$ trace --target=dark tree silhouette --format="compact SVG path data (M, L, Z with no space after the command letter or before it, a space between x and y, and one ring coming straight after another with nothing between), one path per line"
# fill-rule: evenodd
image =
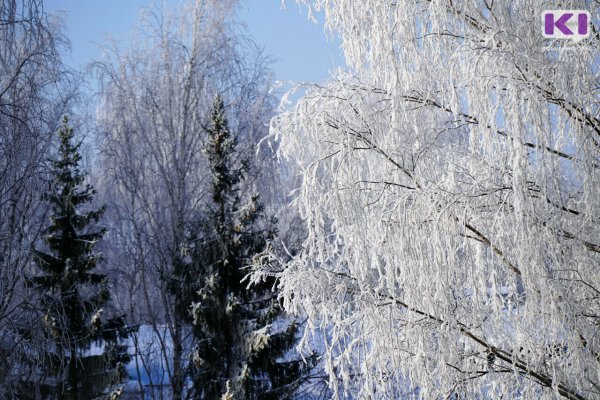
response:
M96 245L105 233L105 229L94 227L104 213L104 207L95 210L85 206L93 201L95 189L85 181L86 175L80 169L81 156L79 150L81 143L73 145L74 132L68 125L68 118L64 116L63 127L57 132L60 140L59 158L51 162L52 166L51 172L52 178L50 188L42 199L51 205L51 223L45 230L43 238L46 246L44 250L33 249L34 261L43 273L31 278L33 285L41 294L41 306L44 312L43 321L49 335L54 338L55 347L53 354L56 364L51 367L66 365L66 372L59 368L59 397L79 400L83 376L80 372L82 351L89 349L93 342L103 343L113 375L112 383L118 383L123 377L124 371L123 364L129 359L124 347L118 343L130 334L131 329L126 327L122 316L104 317L105 309L110 299L110 287L106 275L96 272L101 257L95 250Z

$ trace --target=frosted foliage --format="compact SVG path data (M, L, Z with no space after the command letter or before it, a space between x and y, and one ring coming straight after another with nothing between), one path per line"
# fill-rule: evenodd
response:
M294 200L309 230L303 249L290 260L280 274L282 295L288 311L308 314L308 329L325 330L329 381L337 397L372 398L600 398L600 228L600 121L598 116L598 33L579 43L543 40L540 24L542 10L556 8L552 1L435 1L330 0L312 2L307 6L325 11L327 27L340 34L351 73L340 72L324 86L310 85L306 94L294 107L284 106L271 125L271 134L281 139L280 155L300 168L302 181ZM590 10L593 20L598 18L596 5L576 1L563 3L560 8Z
M205 154L205 130L215 93L221 93L234 116L230 120L231 127L252 147L264 135L263 118L269 108L269 82L265 76L263 61L255 52L252 43L235 37L230 17L237 1L187 0L175 8L146 9L141 17L130 47L123 51L116 46L107 50L107 61L96 64L102 87L101 107L97 110L100 129L99 140L106 173L99 180L114 214L116 242L133 259L130 263L136 269L143 264L155 264L162 274L176 255L185 261L189 250L186 236L205 206L210 185Z
M156 380L158 375L169 381L170 398L181 399L189 395L186 379L188 360L196 361L190 353L190 335L186 326L194 281L192 257L203 234L203 221L211 200L211 183L206 152L211 107L216 94L220 94L227 106L230 128L244 144L242 149L254 155L254 146L265 133L265 117L271 108L270 84L264 60L252 42L238 34L233 18L237 0L185 0L170 8L163 2L143 11L128 47L108 46L105 61L95 63L100 82L100 105L97 111L98 131L96 139L100 152L101 176L96 179L103 202L108 205L110 227L105 254L109 265L118 266L115 283L120 307L134 323L150 324L161 345L159 351L136 363L140 390L147 392L141 377L146 373L149 386L162 382ZM268 163L266 155L261 152L262 159L253 164L258 170ZM144 352L143 343L134 342L137 352ZM274 173L270 171L264 177L273 177ZM270 200L270 192L263 197ZM262 176L256 182L262 184Z

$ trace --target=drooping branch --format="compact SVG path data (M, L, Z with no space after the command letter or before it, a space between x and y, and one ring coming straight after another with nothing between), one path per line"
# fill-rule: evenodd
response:
M439 325L443 325L459 333L464 337L477 344L500 360L504 361L516 372L528 379L532 379L536 382L545 387L551 389L555 388L562 397L571 400L586 400L586 398L580 395L576 390L561 382L558 382L547 374L538 370L531 368L528 363L515 355L516 351L508 351L494 345L484 338L472 332L468 326L458 321L448 321L436 316L433 314L416 308L392 295L383 293L379 291L374 291L375 295L383 300L388 300L410 312L425 318ZM361 288L368 288L369 284L361 283L358 278L345 273L335 271L331 271L323 268L324 272L338 276L358 283Z
M457 116L463 119L467 124L476 125L481 125L478 118L470 114L454 110L450 107L439 102L425 97L417 93L402 95L401 98L407 102L435 108L443 111L453 116ZM549 146L545 146L529 142L524 141L520 143L525 147L537 150L543 150L555 156L571 161L576 162L577 158L573 155ZM361 84L360 86L350 86L349 88L353 90L365 90L372 93L387 96L391 95L386 90ZM499 129L495 129L490 125L486 125L486 129L489 129L498 135L513 141L513 137L503 130ZM350 103L350 99L338 96L326 96L334 98ZM592 164L594 168L600 168L600 164ZM590 117L582 119L591 121Z
M449 107L439 103L439 102L416 95L405 95L401 97L406 101L413 103L421 104L425 106L430 106L444 111L452 115L455 115L464 118L465 122L475 125L480 125L479 120L474 116L461 112L456 111ZM521 142L522 145L526 147L538 150L543 150L561 158L571 161L576 161L576 158L572 155L548 146L539 145L529 142ZM514 138L504 131L499 129L493 129L491 125L486 125L486 128L494 131L495 133L512 141ZM600 168L599 164L593 164L594 168Z

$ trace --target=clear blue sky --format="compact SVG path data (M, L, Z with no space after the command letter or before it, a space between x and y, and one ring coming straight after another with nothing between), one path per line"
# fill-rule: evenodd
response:
M299 82L322 82L329 76L329 72L343 63L339 43L326 40L321 17L319 23L314 23L307 19L307 10L298 6L294 0L286 0L286 8L282 9L281 0L244 0L238 14L241 21L247 25L248 32L260 46L264 46L265 53L275 60L273 67L276 79L286 81L291 80ZM130 33L137 20L140 8L152 4L152 0L48 0L43 2L47 12L64 11L67 32L72 46L72 53L64 60L71 66L78 69L92 60L101 58L101 51L97 45L104 43L106 34L109 34L121 43L126 45ZM167 4L177 4L179 0L166 0Z

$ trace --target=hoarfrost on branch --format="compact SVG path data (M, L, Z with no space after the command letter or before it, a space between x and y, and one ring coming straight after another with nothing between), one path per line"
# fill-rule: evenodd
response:
M543 39L539 20L542 10L556 8L550 1L520 0L510 2L437 0L405 2L373 0L304 1L308 7L324 11L327 28L339 34L350 72L339 71L325 86L312 85L296 105L282 109L271 125L271 134L281 139L280 155L296 165L302 178L295 202L309 230L302 251L292 257L280 274L282 295L288 311L308 314L308 328L326 330L327 367L336 397L379 398L418 397L427 398L498 397L583 399L600 397L600 228L600 140L598 56L600 37L594 29L590 38L578 43ZM590 9L593 21L599 14L592 2L571 1L568 9Z

